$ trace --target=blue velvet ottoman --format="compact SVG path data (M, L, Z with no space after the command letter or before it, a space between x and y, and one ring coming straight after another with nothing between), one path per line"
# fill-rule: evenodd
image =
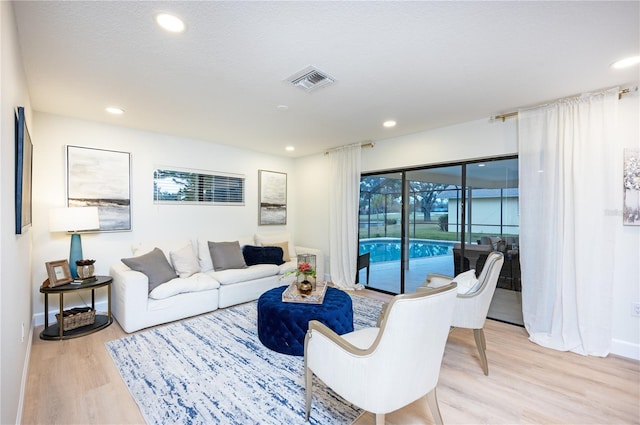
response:
M259 338L263 345L275 351L285 354L300 356L304 355L304 342L309 320L318 320L339 334L344 334L353 331L353 316L352 301L349 295L342 291L334 288L328 287L322 304L313 304L282 302L282 293L288 286L282 286L263 293L258 299L257 312L257 325Z

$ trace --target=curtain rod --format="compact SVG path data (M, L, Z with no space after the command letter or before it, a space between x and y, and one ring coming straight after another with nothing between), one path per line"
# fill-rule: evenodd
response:
M375 143L373 142L363 142L360 144L361 148L373 148L375 145ZM340 146L342 147L338 147L326 150L324 154L327 155L332 151L333 151L341 148L345 146Z
M493 116L490 119L491 121L496 120L502 120L504 123L506 119L512 117L518 116L518 111L513 111L515 112L510 112ZM625 95L631 93L632 91L637 92L638 90L638 86L633 86L635 87L627 88L623 89L618 92L618 99L621 99L623 95Z

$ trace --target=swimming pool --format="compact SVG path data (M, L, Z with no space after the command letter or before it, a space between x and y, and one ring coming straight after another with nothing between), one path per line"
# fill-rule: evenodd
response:
M361 239L359 243L359 250L360 254L370 252L370 261L373 263L377 262L396 261L400 260L401 245L399 238L376 238L372 239ZM452 249L455 242L426 240L420 239L411 239L409 243L409 258L420 258L452 254Z

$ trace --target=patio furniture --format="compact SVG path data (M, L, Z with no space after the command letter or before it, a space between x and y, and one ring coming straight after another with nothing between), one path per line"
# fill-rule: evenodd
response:
M306 419L310 416L312 400L312 379L313 373L336 393L354 405L375 414L375 424L384 424L385 414L401 408L426 395L429 407L436 423L441 424L442 420L437 401L435 388L437 384L457 290L455 283L425 292L397 295L390 302L379 327L365 328L340 336L318 321L311 321L305 340L305 363Z
M370 273L370 253L365 253L358 256L357 265L357 270L355 280L355 284L359 283L359 275L360 270L366 268L366 284L368 285L370 281L369 279Z
M458 275L468 270L472 269L476 269L476 274L478 277L488 256L492 251L492 245L486 245L464 244L464 257L462 269L461 267L460 261L462 254L462 247L460 243L456 243L453 248L454 260L454 275Z

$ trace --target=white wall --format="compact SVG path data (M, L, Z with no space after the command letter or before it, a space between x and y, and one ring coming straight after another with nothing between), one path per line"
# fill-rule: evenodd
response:
M44 262L68 258L70 237L63 233L50 233L48 229L48 214L51 207L65 206L66 197L66 145L131 152L132 199L132 232L97 233L82 234L83 257L96 259L96 273L108 274L110 265L119 262L121 258L131 256L131 244L138 241L185 239L195 240L199 235L215 241L233 240L259 232L263 233L293 229L296 210L296 190L292 189L294 168L292 159L271 156L202 141L146 132L36 112L32 137L34 144L34 173L33 278L31 284L34 300L33 306L38 325L43 323L43 295L37 290L46 276ZM242 174L246 177L245 206L194 206L153 204L153 169L157 166L170 166ZM258 226L258 169L263 169L288 173L288 226ZM295 242L300 245L309 246L314 242L294 234ZM97 294L99 302L106 298L103 294ZM85 302L91 299L88 292L83 298ZM83 301L69 299L69 303Z
M517 119L491 122L487 119L469 122L438 129L376 142L374 149L362 149L363 172L371 172L517 154L518 150L517 133ZM613 295L612 352L632 358L640 358L640 319L630 315L632 301L640 302L640 227L623 226L621 214L622 204L622 183L619 188L615 188L618 199L612 213L620 216L619 225L611 230L616 246L616 262L615 275L611 277L614 283ZM325 186L328 164L325 156L317 155L296 161L296 188L309 188L313 193L313 198L307 202L305 212L301 211L296 231L308 235L312 239L324 237L324 241L317 241L315 246L321 246L328 253L328 222L327 203L329 187ZM640 140L639 96L625 96L619 103L620 115L620 137L611 142L611 147L619 153L620 164L618 169L612 170L622 182L622 151L624 147L637 147ZM326 259L328 269L330 252Z
M2 208L0 210L0 398L0 424L17 423L20 417L22 379L28 363L28 349L30 345L29 331L31 326L32 311L30 286L31 273L32 231L28 229L21 235L15 235L14 193L15 153L14 115L16 106L24 106L28 127L32 127L32 117L29 99L18 42L12 3L4 1L0 3L0 23L1 60L0 75L1 110L0 121L1 130L0 143L0 196Z

